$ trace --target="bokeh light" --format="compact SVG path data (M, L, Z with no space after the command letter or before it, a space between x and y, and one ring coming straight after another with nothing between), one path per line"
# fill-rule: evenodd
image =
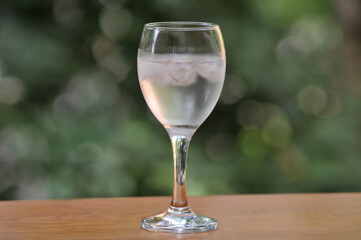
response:
M298 103L301 110L307 114L309 114L320 115L321 113L325 108L327 104L327 96L326 91L319 87L315 86L308 86L302 89L301 89L298 95Z
M0 77L0 102L6 104L12 105L17 103L23 98L24 92L24 87L21 81L18 79L14 77Z
M100 16L100 26L104 34L111 39L119 39L125 36L125 35L129 30L131 28L132 22L132 17L131 13L120 5L118 4L110 4L112 5L107 5L103 10Z

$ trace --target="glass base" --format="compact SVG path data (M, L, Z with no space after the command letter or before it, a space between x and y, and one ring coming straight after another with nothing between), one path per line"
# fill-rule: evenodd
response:
M142 228L146 230L159 232L182 233L194 233L211 231L217 229L218 225L216 220L196 213L191 210L183 211L175 211L171 208L166 212L158 215L143 219L141 224Z

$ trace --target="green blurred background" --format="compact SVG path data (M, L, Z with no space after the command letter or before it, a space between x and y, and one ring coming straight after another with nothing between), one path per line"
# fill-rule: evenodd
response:
M256 193L329 192L361 191L361 2L357 0L298 0L222 0L193 1L189 0L99 0L47 0L2 0L0 4L0 200L163 195L171 195L173 170L170 143L166 132L149 111L140 91L136 69L136 55L143 24L156 21L185 20L215 22L221 26L227 51L227 71L225 85L219 102L211 115L194 136L190 147L187 176L189 195Z

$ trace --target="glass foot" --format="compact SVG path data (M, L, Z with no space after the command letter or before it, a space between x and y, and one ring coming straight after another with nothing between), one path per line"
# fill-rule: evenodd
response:
M183 233L191 233L204 232L211 231L217 229L218 224L216 220L196 213L191 210L185 211L174 211L170 209L166 212L158 215L143 219L141 224L142 228L146 230L160 232Z

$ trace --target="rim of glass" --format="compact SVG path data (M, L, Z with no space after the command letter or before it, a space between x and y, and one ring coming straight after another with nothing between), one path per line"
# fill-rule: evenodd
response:
M170 30L181 31L191 31L210 30L218 28L219 28L219 25L214 23L204 22L184 21L168 21L164 22L154 22L145 24L144 27L146 29Z

